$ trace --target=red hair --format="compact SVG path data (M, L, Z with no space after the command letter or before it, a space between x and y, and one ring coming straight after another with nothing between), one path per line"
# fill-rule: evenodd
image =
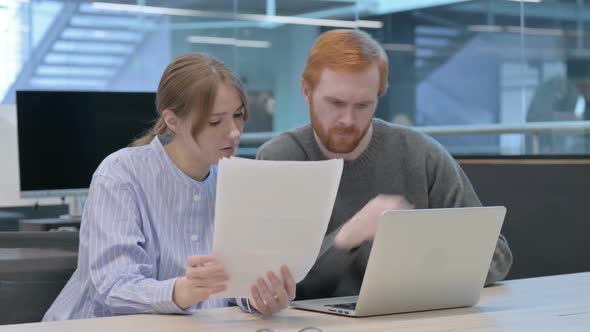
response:
M378 66L379 74L379 88L378 95L381 96L385 94L388 84L388 59L386 54L382 47L367 33L359 30L337 29L322 33L311 48L302 76L303 82L309 86L311 90L314 90L320 78L321 73L323 69L327 68L337 71L345 71L349 72L362 71L375 64Z

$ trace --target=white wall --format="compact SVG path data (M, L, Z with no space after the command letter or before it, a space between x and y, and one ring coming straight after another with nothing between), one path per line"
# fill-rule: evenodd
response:
M16 110L15 105L0 105L0 207L15 206L31 205L35 203L44 204L60 204L60 199L56 198L52 198L36 200L30 199L20 199L20 187L18 165L17 125Z

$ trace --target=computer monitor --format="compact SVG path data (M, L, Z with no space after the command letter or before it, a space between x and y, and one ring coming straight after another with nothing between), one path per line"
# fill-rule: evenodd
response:
M155 108L155 93L141 92L89 92L67 91L17 91L17 116L20 188L21 197L76 196L87 194L93 173L105 157L114 152L129 145L132 141L150 128L157 114Z

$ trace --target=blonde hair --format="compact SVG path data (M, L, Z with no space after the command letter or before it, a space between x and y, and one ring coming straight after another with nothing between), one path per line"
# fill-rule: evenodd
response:
M227 84L235 89L242 102L244 109L244 119L247 119L249 111L245 90L241 82L227 66L212 56L201 53L192 53L177 57L174 61L167 66L160 80L156 97L156 109L159 115L156 122L148 133L132 142L131 146L139 146L149 144L155 136L172 134L161 115L164 110L169 110L182 119L192 111L198 112L198 116L195 117L192 126L192 134L194 138L204 127L213 107L219 84Z
M366 69L373 64L377 64L379 71L379 88L378 95L381 96L385 94L388 86L388 58L385 52L378 42L365 32L357 30L335 29L324 33L320 35L312 47L309 53L302 76L302 81L307 84L313 91L317 85L322 71L326 68L338 71L360 71Z

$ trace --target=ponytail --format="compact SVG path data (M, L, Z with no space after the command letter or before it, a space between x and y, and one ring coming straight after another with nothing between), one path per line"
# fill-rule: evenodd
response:
M148 133L141 137L134 140L129 146L136 147L150 144L153 139L157 136L166 134L170 133L162 117L159 117L157 121L153 127L148 131Z

